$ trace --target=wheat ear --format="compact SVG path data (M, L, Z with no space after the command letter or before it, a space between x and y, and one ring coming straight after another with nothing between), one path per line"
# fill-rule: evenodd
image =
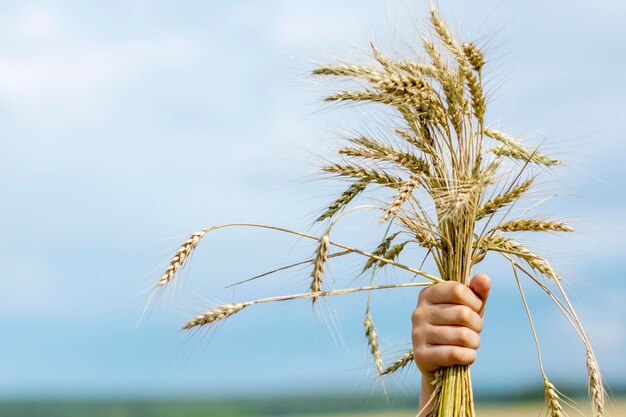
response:
M598 365L594 355L589 346L587 349L587 362L588 386L590 397L591 397L593 417L605 417L605 400L606 396L602 382L602 380Z
M414 354L412 350L410 350L397 359L380 373L381 376L387 375L395 372L403 368L414 361Z
M369 169L353 165L330 164L322 167L323 171L341 176L354 178L384 185L400 187L404 182L401 178L391 175L381 170Z
M497 155L507 156L512 158L547 166L551 166L560 165L560 161L546 156L536 151L531 151L525 148L520 142L499 131L488 128L483 130L483 133L487 136L502 143L502 145L492 149L491 152Z
M328 207L316 220L316 223L332 217L340 210L347 205L360 193L365 190L368 184L367 180L361 180L355 182L347 189L331 204Z
M383 363L381 354L378 342L378 335L370 314L369 305L368 306L365 316L364 324L365 332L372 356L374 360L375 369L379 375L383 372Z
M400 232L396 232L383 240L376 248L371 254L382 257L386 254L390 247L393 240L398 236ZM364 272L376 264L377 260L371 256L366 262L362 270Z
M498 233L494 233L486 236L478 242L479 249L486 250L491 250L511 254L523 260L533 269L550 278L553 278L559 281L560 278L554 271L549 262L545 259L533 253L521 244Z
M392 73L394 70L393 63L383 55L377 46L372 42L370 42L370 44L374 58L379 62L388 73Z
M529 189L535 179L532 177L512 187L503 193L491 199L481 206L477 214L477 220L494 213L501 208L517 200Z
M195 327L209 324L223 320L242 310L252 303L239 303L237 304L228 304L220 306L212 310L210 310L201 315L196 316L195 318L187 322L182 328L184 330L188 330Z
M157 284L157 287L162 287L172 280L178 271L182 268L184 264L198 244L200 240L207 233L208 229L205 229L194 233L182 244L170 262L167 268Z
M383 258L389 261L394 261L399 255L405 247L409 242L410 241L406 241L399 244L397 244L393 246L384 254ZM379 261L379 267L383 267L387 264L385 262Z
M463 51L468 60L473 68L476 72L480 72L485 62L484 59L484 55L480 49L473 43L465 43L463 46Z
M328 253L330 245L329 235L330 229L327 229L326 233L320 238L320 242L317 248L313 264L313 270L311 273L312 280L310 288L313 293L320 292L323 279L324 267L328 259ZM317 297L312 297L313 304L317 301Z
M430 21L435 31L439 38L452 54L463 71L468 71L468 60L465 54L451 34L443 20L437 13L434 7L430 7Z
M419 177L412 175L410 179L400 188L398 193L381 218L379 222L385 222L395 215L400 208L407 200L411 195L413 191L419 184Z
M547 406L550 417L561 417L565 415L558 392L554 385L553 385L544 374L544 392Z
M523 231L549 231L572 232L574 231L572 227L562 222L554 221L546 221L531 219L515 219L517 220L512 220L499 225L494 229L508 232Z

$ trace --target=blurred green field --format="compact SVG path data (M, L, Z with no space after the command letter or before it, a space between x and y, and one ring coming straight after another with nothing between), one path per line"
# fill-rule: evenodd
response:
M378 401L373 401L370 408L363 400L357 402L340 398L327 398L322 402L315 398L300 398L215 401L66 401L8 401L0 402L0 417L260 417L271 416L294 417L415 417L416 411L408 405L390 407ZM481 417L523 417L545 415L545 407L541 401L523 401L523 402L483 404L478 407L477 414ZM626 397L610 401L608 416L626 417ZM578 410L566 407L567 414L572 417L578 415L592 416L586 403L582 400Z
M505 403L501 404L486 405L477 408L477 415L480 417L529 417L546 415L546 410L542 402L534 401L533 402L515 403L509 404ZM401 412L358 413L327 414L319 415L315 415L315 417L415 417L416 413L411 411L403 411ZM626 399L612 400L608 408L607 417L626 417ZM574 408L570 407L565 408L567 415L571 417L578 416L591 416L591 410L587 405L581 403Z

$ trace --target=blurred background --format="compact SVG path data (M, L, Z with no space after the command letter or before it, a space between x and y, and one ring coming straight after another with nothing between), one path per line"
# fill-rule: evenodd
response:
M145 308L153 287L178 245L197 229L226 222L249 221L320 233L312 221L343 188L341 181L321 180L317 166L331 154L341 132L385 122L369 107L330 110L319 102L331 85L308 76L317 63L335 62L337 58L366 63L370 39L384 51L408 52L425 26L426 1L273 1L269 2L5 1L0 6L0 161L2 290L0 294L0 416L161 416L296 415L300 413L381 412L414 415L420 375L414 367L386 380L376 380L363 333L364 294L329 299L313 307L307 301L259 306L241 313L216 329L188 334L177 331L188 318L219 303L297 292L307 289L309 268L292 270L231 289L224 286L313 254L313 243L266 230L225 229L206 236L178 284ZM541 198L553 196L537 213L571 221L578 234L537 238L533 247L552 258L591 337L606 381L616 399L611 409L617 416L625 386L626 302L624 215L626 163L623 118L626 111L626 80L623 76L626 3L617 1L593 2L485 0L478 2L440 2L439 7L457 34L486 48L490 124L542 147L567 163L543 177ZM489 257L480 267L494 279L482 343L472 375L483 414L503 415L499 404L531 400L522 406L539 412L542 384L532 338L509 266ZM585 352L565 320L544 295L527 285L549 377L573 399L585 393ZM413 289L373 294L373 316L379 328L384 358L390 362L410 348L410 316L419 291ZM334 239L371 251L384 231L373 216L355 217L338 227ZM336 288L359 284L360 259L352 258L330 265L329 285ZM408 278L390 271L384 279L391 282Z

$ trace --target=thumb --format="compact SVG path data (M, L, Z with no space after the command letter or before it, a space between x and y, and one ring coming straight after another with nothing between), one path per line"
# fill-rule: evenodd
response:
M483 302L482 308L481 308L480 313L481 317L483 315L487 299L489 295L491 288L491 280L485 273L479 273L474 276L470 282L469 287Z

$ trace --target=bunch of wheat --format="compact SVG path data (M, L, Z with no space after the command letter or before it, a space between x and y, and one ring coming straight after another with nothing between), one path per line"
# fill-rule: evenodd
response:
M402 126L394 130L394 140L381 141L366 135L349 138L349 144L337 150L342 161L321 167L324 172L350 181L349 186L316 220L328 224L320 237L278 227L248 223L234 223L208 228L195 233L181 246L156 287L161 288L173 280L202 238L210 231L231 226L262 227L319 241L312 258L310 287L308 292L223 305L205 312L186 323L182 328L191 329L223 320L254 304L308 298L314 302L322 297L377 290L431 285L444 280L457 281L467 285L472 267L483 260L488 251L500 254L510 262L536 341L548 410L553 417L563 415L559 393L545 374L531 317L518 274L523 275L541 287L569 321L586 347L589 390L595 416L603 416L605 396L597 363L589 339L563 289L559 277L545 258L532 252L507 234L511 232L571 232L571 228L563 222L528 218L511 218L512 207L528 192L541 168L559 165L559 161L551 158L488 126L485 122L487 102L483 91L482 72L485 62L483 52L473 43L463 43L454 38L436 11L431 8L428 20L434 37L421 36L426 58L415 60L392 60L384 56L375 45L371 45L375 64L370 66L345 63L321 66L313 71L313 75L341 77L353 80L362 88L336 92L325 99L329 102L377 103L393 109L402 119ZM388 222L391 232L371 253L330 240L330 232L339 219L353 210L345 208L366 189L372 187L391 188L396 196L387 203L359 207L377 210L381 222ZM454 366L438 371L429 416L475 416L469 366ZM324 280L324 269L330 259L355 253L366 258L363 271L372 270L370 285L356 288L328 289ZM368 298L364 322L366 335L377 372L380 376L394 373L413 361L411 350L385 367L379 348L377 332L370 311ZM421 246L434 261L439 277L396 261L401 252L412 245ZM393 285L373 285L375 271L388 266L403 269L427 280ZM280 270L303 264L297 263Z

